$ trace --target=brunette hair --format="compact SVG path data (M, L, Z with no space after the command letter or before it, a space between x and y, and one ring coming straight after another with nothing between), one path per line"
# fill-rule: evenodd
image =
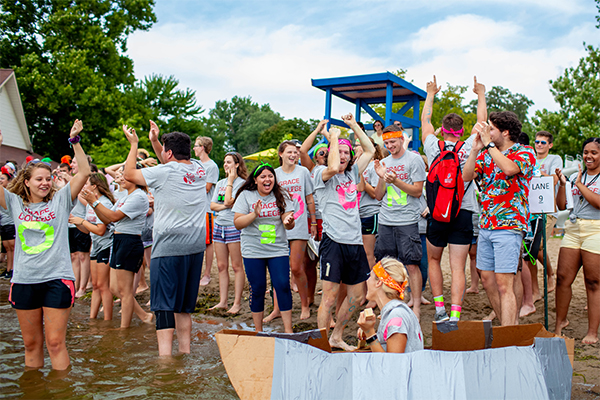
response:
M113 195L110 190L106 178L103 174L97 172L91 174L89 178L90 185L95 185L98 190L102 195L106 197L114 204L115 200Z
M237 175L243 179L247 179L248 175L247 167L243 158L240 153L236 152L227 152L224 158L228 156L231 156L234 160L234 162L238 164L237 171Z
M538 136L541 136L546 138L550 144L553 143L553 136L550 132L544 131L540 131L536 133L535 138L537 139Z
M52 175L52 168L43 162L38 162L36 163L30 162L27 166L18 173L15 179L11 181L8 187L8 190L22 198L23 204L28 205L31 199L29 189L25 183L25 181L29 181L33 173L36 169L45 169ZM42 200L44 202L49 202L57 191L56 187L53 183L48 193Z
M509 140L513 142L517 142L522 129L522 125L517 116L514 112L508 111L504 111L500 112L492 112L489 117L490 121L501 131L499 132L508 131L509 133Z
M258 165L247 178L245 183L240 188L237 192L234 201L234 203L242 192L246 190L251 191L256 191L257 189L256 178L266 169L273 174L273 185L272 192L276 199L276 203L281 216L285 213L285 209L286 201L292 201L287 191L278 184L275 171L270 165L263 163Z
M446 115L445 115L442 120L442 125L445 129L454 131L456 132L463 128L463 124L464 122L462 117L455 113L450 113Z
M283 165L282 157L279 155L285 151L286 147L291 146L292 146L295 148L297 148L295 142L294 142L290 140L285 140L279 145L278 150L278 157L280 165L280 166L284 166Z

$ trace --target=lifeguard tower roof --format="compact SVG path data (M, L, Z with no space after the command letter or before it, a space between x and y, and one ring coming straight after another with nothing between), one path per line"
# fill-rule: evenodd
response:
M417 150L420 146L419 136L420 120L420 102L426 99L426 92L412 84L390 72L321 79L312 79L312 85L326 92L325 119L338 126L348 126L342 121L331 117L331 111L332 95L355 104L355 118L359 122L363 110L375 120L379 120L386 126L390 125L395 121L400 121L405 129L412 129L412 148ZM371 108L370 104L386 104L386 116L381 116ZM392 112L392 103L405 103L397 112ZM412 116L406 116L407 111L413 109ZM372 129L372 124L366 124L365 129Z

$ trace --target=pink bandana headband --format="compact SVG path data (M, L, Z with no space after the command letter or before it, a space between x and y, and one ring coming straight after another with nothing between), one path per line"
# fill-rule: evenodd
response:
M445 128L442 125L442 131L447 134L452 134L456 137L460 137L464 132L464 127L457 131L455 131L452 129L449 130Z

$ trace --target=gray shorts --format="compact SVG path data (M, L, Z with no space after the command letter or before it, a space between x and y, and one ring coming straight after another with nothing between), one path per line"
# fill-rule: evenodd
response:
M484 229L480 229L478 241L477 256L477 269L487 271L493 271L496 273L508 273L515 274L519 268L521 260L521 250L523 238L522 232L515 230L500 229L494 230Z
M375 256L378 261L386 256L390 256L399 260L405 265L419 265L422 257L422 249L418 226L418 222L413 224L402 226L391 226L380 224L375 246Z

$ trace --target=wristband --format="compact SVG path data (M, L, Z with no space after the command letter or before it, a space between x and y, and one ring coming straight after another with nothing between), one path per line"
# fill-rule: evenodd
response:
M377 334L375 334L365 340L366 344L370 344L379 339L377 339Z
M234 186L229 184L225 187L232 187Z
M96 201L92 203L92 208L95 208L100 202L101 201L97 200Z
M319 225L315 222L311 222L311 226L316 226Z
M69 137L68 142L72 145L79 143L81 139L81 136L79 135L74 136L76 137L70 138Z

